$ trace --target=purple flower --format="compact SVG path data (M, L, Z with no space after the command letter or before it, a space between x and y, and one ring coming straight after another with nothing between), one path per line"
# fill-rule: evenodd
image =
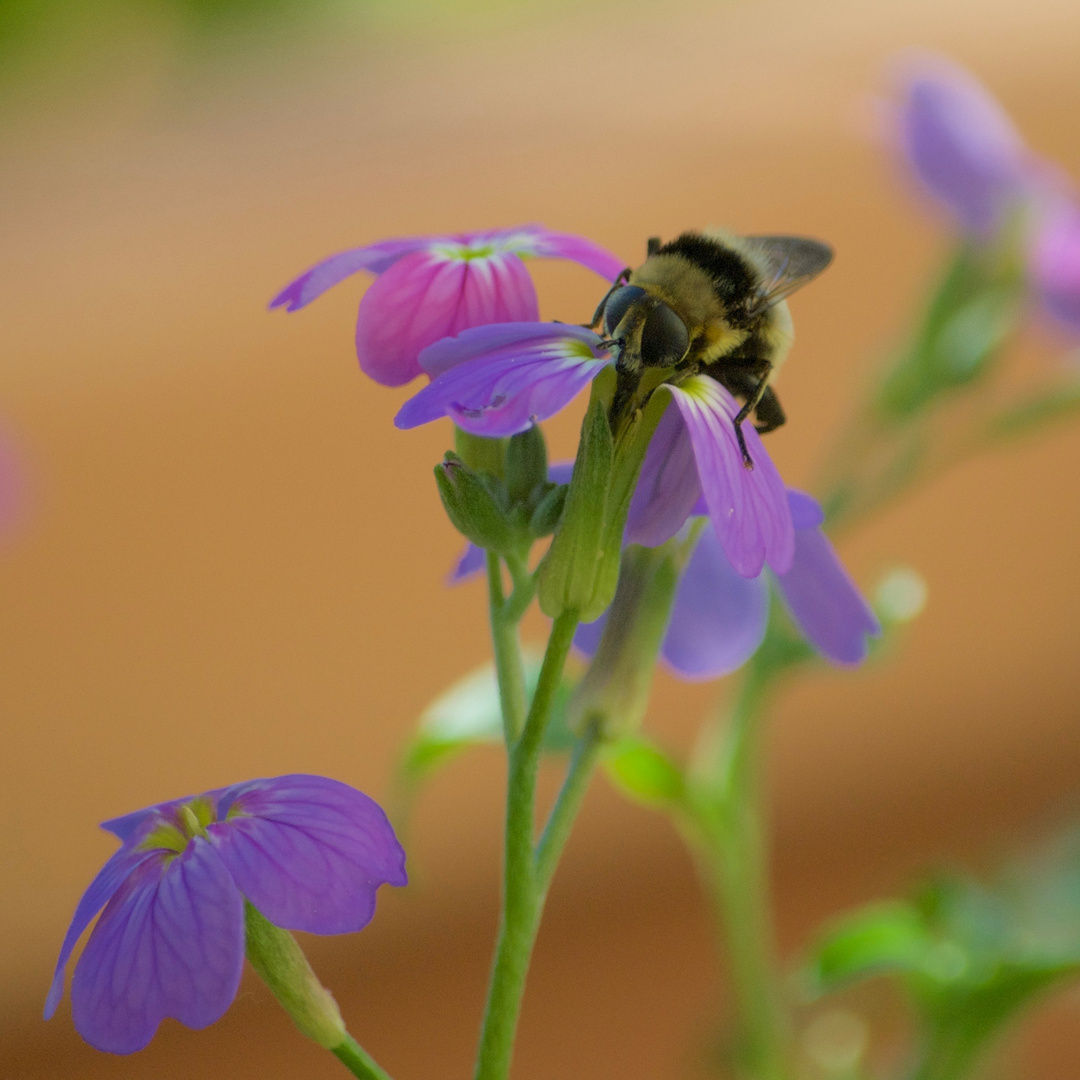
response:
M768 619L768 582L765 574L750 579L736 572L713 526L706 526L678 584L660 655L680 676L692 680L714 679L737 669L751 657L764 638ZM794 557L789 571L773 576L787 609L809 644L821 655L836 664L853 665L865 659L868 637L881 633L878 621L850 578L820 527L824 516L817 502L803 492L787 491L794 526ZM592 655L599 644L606 616L579 628L574 644L586 655Z
M1070 199L1049 200L1042 208L1033 235L1029 252L1029 272L1032 286L1044 309L1067 328L1075 332L1080 331L1080 205Z
M1004 110L980 82L962 68L938 56L922 56L908 63L904 74L901 100L897 117L898 137L905 157L925 190L954 216L965 230L981 235L988 235L1000 228L1009 214L1025 199L1040 169Z
M701 501L729 562L741 576L756 578L767 563L776 573L785 573L793 563L795 538L785 486L752 424L742 425L748 451L756 466L751 470L744 467L733 424L740 407L728 390L706 375L697 375L678 386L669 386L676 407L666 410L650 444L630 509L626 541L655 547L676 534Z
M432 377L432 382L404 404L394 420L397 427L407 430L448 415L460 428L477 435L498 437L514 435L560 411L611 362L610 354L602 349L600 336L588 329L556 323L519 322L502 325L477 327L427 347L420 356L420 364Z
M96 1049L127 1054L147 1045L164 1017L174 1017L193 1029L210 1025L222 1015L237 992L245 950L244 899L248 900L271 922L283 928L327 935L361 930L374 915L376 889L382 884L405 885L404 854L383 811L367 796L340 781L298 774L251 781L146 808L102 824L123 842L85 891L65 937L45 1008L45 1019L52 1017L63 994L64 969L76 943L97 912L105 907L75 968L71 991L74 1026Z
M728 557L742 576L756 577L767 562L779 574L789 569L795 546L785 487L751 423L742 427L755 468L745 469L733 425L740 406L725 388L707 375L695 375L679 385L666 385L674 400L653 437L630 512L629 541L655 546L677 533L701 495ZM555 323L518 323L476 328L427 348L420 362L433 378L431 383L404 404L394 421L399 428L411 428L447 416L471 434L511 436L558 412L612 361L599 336L589 329Z
M347 277L363 269L379 275L361 299L356 326L356 347L361 368L376 381L392 387L406 383L422 373L418 356L428 345L472 327L495 323L534 322L539 318L535 288L522 260L530 256L570 259L612 281L626 265L612 254L585 238L530 225L511 229L390 240L343 252L325 259L290 284L273 299L270 306L298 310Z

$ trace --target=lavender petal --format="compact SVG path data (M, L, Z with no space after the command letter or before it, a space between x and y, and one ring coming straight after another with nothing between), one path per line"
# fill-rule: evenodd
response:
M670 388L688 429L701 487L713 526L733 567L744 577L756 577L766 563L779 574L789 570L794 553L794 533L786 488L752 424L743 424L743 431L754 468L745 469L737 442L733 421L739 407L729 392L708 376L698 375L678 387Z
M147 860L131 872L104 910L76 967L71 989L74 1025L86 1041L101 1050L125 1055L147 1045L163 1018L172 1017L195 1029L217 1021L236 995L244 957L243 900L230 875L209 843L196 837L180 856Z
M841 563L828 539L818 527L797 529L793 562L787 573L776 576L779 590L794 621L815 650L836 664L853 665L864 660L868 650L867 638L881 633L878 620Z
M628 513L625 541L651 547L659 546L680 530L701 496L701 487L689 431L679 409L667 408L650 442Z
M374 912L376 891L381 884L405 885L407 879L404 867L405 856L383 811L372 799L343 783L321 777L298 774L240 784L227 790L218 806L223 819L207 828L210 839L244 895L274 924L290 929L329 935L357 931L369 922Z
M744 577L734 569L713 529L706 526L678 584L669 625L662 647L662 656L679 675L690 680L715 679L736 670L752 656L764 638L768 617L768 587L763 575L753 578Z

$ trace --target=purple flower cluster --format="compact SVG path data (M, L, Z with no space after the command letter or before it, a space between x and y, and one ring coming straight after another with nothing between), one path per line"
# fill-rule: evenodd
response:
M371 921L380 884L405 885L404 853L383 811L372 799L345 784L323 777L299 774L257 780L155 805L102 824L123 842L84 892L64 940L45 1008L46 1020L54 1014L63 993L65 967L77 942L96 914L104 908L76 965L71 991L74 1026L96 1049L131 1054L148 1043L165 1016L197 1029L217 1021L237 994L245 952L244 899L250 901L269 921L285 929L330 935L358 931Z
M537 321L535 292L516 285L521 253L570 258L613 280L625 264L590 241L530 226L501 232L387 241L328 259L287 287L273 302L295 310L358 268L383 274L361 301L357 346L362 368L384 383L401 384L422 371L432 380L401 407L394 423L406 430L447 416L468 433L489 437L510 437L559 412L614 360L601 337L589 328ZM866 655L866 637L879 631L877 621L841 566L820 529L820 511L809 497L789 492L752 425L742 427L755 468L745 469L733 422L740 405L724 387L704 373L661 388L671 401L651 442L632 503L625 542L656 546L676 535L692 515L706 515L710 521L681 585L663 654L677 671L692 678L713 677L739 667L763 640L767 607L766 567L773 574L795 619L821 654L839 663L856 663ZM470 547L451 577L458 581L482 568L482 553ZM578 635L583 648L596 633L595 624ZM450 273L455 289L435 285Z
M1034 297L1048 314L1067 329L1080 332L1080 199L1054 164L1037 156L1025 144L1006 113L988 91L970 73L941 57L923 56L909 61L905 67L896 119L897 137L906 161L926 193L944 208L960 228L984 243L1012 227L1022 231L1027 275Z

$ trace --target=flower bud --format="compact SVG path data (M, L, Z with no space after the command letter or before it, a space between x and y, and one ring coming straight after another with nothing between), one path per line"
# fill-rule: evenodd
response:
M510 438L506 446L505 465L505 479L511 503L525 503L536 487L546 483L548 478L547 457L544 436L539 426L534 423L530 428Z
M496 497L496 481L491 481L471 469L454 454L447 453L445 460L434 469L440 496L448 516L457 530L474 544L487 550L502 554L512 551L516 545L515 531L505 511Z
M614 447L605 407L595 396L582 423L582 432L561 522L550 547L539 569L539 600L542 611L553 619L567 611L576 611L584 621L591 621L602 613L610 597L597 609L593 602L603 554L605 527L605 510L613 463Z
M659 548L645 548L634 545L623 554L617 588L605 621L602 637L590 667L576 689L568 706L567 721L572 730L582 732L590 722L598 722L606 736L634 731L643 718L649 700L656 663L670 615L680 571L667 546Z
M551 534L557 528L565 506L568 489L567 484L549 484L538 490L539 497L529 520L529 531L533 537L540 538Z
M455 426L454 432L455 452L465 464L479 472L488 473L500 479L504 476L507 440L503 438L493 438L473 434Z
M268 921L250 902L245 901L246 952L250 962L303 1034L325 1048L333 1050L346 1040L347 1034L339 1009L332 995L322 986L292 934Z

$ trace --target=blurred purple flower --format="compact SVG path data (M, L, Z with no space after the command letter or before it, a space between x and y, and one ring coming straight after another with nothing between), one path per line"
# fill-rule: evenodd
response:
M910 166L928 194L944 205L966 231L985 236L999 230L1010 213L1027 198L1040 168L1004 110L984 86L968 72L940 56L920 56L906 63L897 118L899 143Z
M789 570L794 556L794 532L785 486L752 424L743 424L743 431L754 468L745 469L735 435L734 418L740 409L738 403L724 387L706 375L697 375L679 386L669 386L676 408L667 410L653 436L631 504L627 526L626 541L655 547L676 534L701 500L728 560L740 576L756 578L766 564L779 574Z
M735 571L713 527L706 526L678 584L661 654L672 669L688 680L714 679L736 670L752 656L764 639L768 618L768 583L765 573L749 579ZM787 493L795 528L794 557L790 570L773 578L791 616L810 645L821 655L836 664L854 665L866 658L868 637L880 633L880 624L839 560L820 527L824 516L819 506L809 495L789 489ZM607 616L578 628L575 646L589 657L596 652Z
M1032 287L1045 310L1058 321L1073 332L1080 332L1080 206L1074 201L1059 199L1048 202L1043 206L1034 229L1029 252L1029 271Z
M85 891L66 934L45 1008L46 1020L53 1015L63 994L64 969L76 943L97 912L104 908L77 963L71 989L74 1024L87 1043L107 1052L130 1053L147 1045L164 1017L174 1017L193 1029L206 1026L220 1018L237 993L245 950L244 899L248 899L270 922L287 929L330 935L361 930L374 915L376 889L382 884L405 885L404 854L382 809L367 796L343 783L317 776L299 774L250 781L200 795L158 804L102 824L123 842Z
M422 373L418 356L427 346L472 327L495 323L536 321L539 317L536 290L522 260L526 257L564 258L578 263L612 281L624 267L623 261L585 238L547 230L537 224L517 228L470 233L394 239L336 254L320 262L281 291L269 305L293 311L306 305L334 285L362 269L379 275L360 301L356 330L356 347L361 368L376 381L389 386L403 385Z
M466 432L497 438L516 434L560 411L612 361L610 355L601 346L601 337L589 329L556 323L519 322L502 325L477 327L427 347L420 356L420 364L433 381L404 404L394 420L397 428L408 429L448 416Z

